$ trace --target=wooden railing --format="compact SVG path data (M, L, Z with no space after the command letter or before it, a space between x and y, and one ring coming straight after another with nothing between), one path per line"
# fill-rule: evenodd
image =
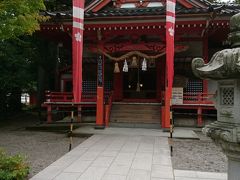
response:
M206 110L215 110L214 103L214 94L206 93L184 93L183 96L183 104L173 105L173 109L177 109L192 110L196 110L197 120L197 125L200 127L204 126L203 125L203 111ZM188 115L190 114L188 113L187 113ZM179 113L182 114L184 113Z
M82 107L96 107L97 96L96 92L92 92L82 93L82 101L78 103L72 103L73 101L73 94L70 92L54 92L46 91L46 99L42 106L43 107L47 108L47 122L50 123L52 122L52 111L56 109L59 113L60 108L62 112L66 112L66 110L69 111L69 107L71 108L73 105L76 109L77 107L78 115L78 119L79 123L81 121L81 117ZM105 118L109 118L104 122L108 122L109 120L112 103L112 92L105 92L104 94L105 114Z
M73 98L73 96L72 92L56 92L46 91L45 98L46 96L46 102L72 102ZM89 92L85 93L87 92L82 93L82 102L96 102L97 98L97 96L96 91L94 92ZM108 97L110 93L111 92L105 92L104 97L105 95L105 101L107 101Z
M214 94L206 93L184 93L183 98L183 104L205 104L203 105L207 104L209 105L214 104L213 100L214 98Z
M74 95L70 92L56 92L46 91L45 94L46 102L72 102L73 96Z

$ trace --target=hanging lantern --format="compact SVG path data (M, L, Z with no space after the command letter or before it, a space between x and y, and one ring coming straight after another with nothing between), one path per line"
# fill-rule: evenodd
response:
M145 58L144 57L142 64L142 71L147 71L147 62Z
M137 60L136 56L133 56L132 58L131 67L137 67L138 66L137 61Z
M120 71L119 67L118 62L115 62L114 73L120 73Z
M123 72L128 72L128 65L126 59L125 59L123 68Z

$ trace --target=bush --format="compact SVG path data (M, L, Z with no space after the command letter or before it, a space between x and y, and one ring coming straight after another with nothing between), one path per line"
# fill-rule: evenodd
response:
M0 180L25 180L27 177L29 173L29 167L25 162L25 158L19 155L12 156L8 156L3 150L0 150Z

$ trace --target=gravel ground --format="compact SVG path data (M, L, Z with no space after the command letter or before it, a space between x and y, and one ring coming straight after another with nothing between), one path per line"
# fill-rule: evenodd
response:
M33 176L68 152L69 144L69 138L67 138L66 134L54 133L49 132L27 131L25 130L25 126L29 125L33 125L37 121L34 116L28 117L30 116L22 116L6 121L0 121L0 147L6 150L10 154L21 154L25 156L30 166L30 173L29 177ZM78 138L73 138L73 148L82 142L87 138L82 138L76 137Z
M205 171L210 172L227 172L227 159L226 157L221 150L220 146L216 146L210 138L206 137L200 132L196 132L197 134L200 138L200 140L174 139L173 146L173 155L172 160L174 169L187 170Z
M37 117L33 116L26 115L16 116L16 117L9 120L0 120L0 148L4 148L8 153L13 154L19 153L25 156L31 167L30 176L31 177L46 167L66 153L68 152L69 142L69 138L66 137L66 134L54 133L48 132L26 131L25 128L26 126L31 125L38 123ZM227 160L225 155L221 151L220 147L216 146L210 139L206 137L200 132L196 132L200 138L199 140L174 139L173 150L173 156L172 158L174 169L189 170L205 171L214 172L226 172L227 168ZM82 142L87 138L80 138L78 137L73 139L73 148Z

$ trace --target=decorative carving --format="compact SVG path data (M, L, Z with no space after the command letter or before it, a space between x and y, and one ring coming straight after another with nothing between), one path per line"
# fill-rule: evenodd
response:
M104 47L105 50L110 53L120 52L131 51L137 50L140 51L148 51L161 52L165 51L165 46L164 44L154 43L141 43L137 44L127 43L117 43L119 44L113 43L115 44L105 44Z
M201 58L194 58L192 62L192 65L193 73L198 77L206 79L212 79L217 80L221 79L238 78L240 75L240 48L236 48L232 49L226 49L215 53L208 64L204 64L204 60Z

